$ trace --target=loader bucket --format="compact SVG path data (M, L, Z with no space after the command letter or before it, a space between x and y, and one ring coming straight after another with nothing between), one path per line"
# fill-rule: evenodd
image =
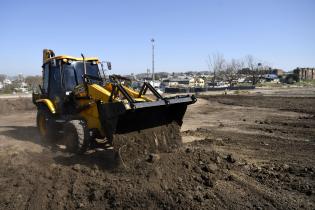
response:
M112 138L114 147L118 147L128 143L133 142L142 146L147 150L152 152L159 151L166 152L173 148L177 147L181 145L180 126L182 125L182 121L188 105L194 103L196 100L194 96L179 96L171 98L163 98L165 99L152 102L142 102L136 103L133 109L126 110L124 105L121 103L110 103L98 104L101 123L104 130L107 135L107 138Z

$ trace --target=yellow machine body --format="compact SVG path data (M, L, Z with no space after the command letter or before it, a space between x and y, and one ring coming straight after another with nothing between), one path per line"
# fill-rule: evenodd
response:
M175 122L180 126L188 104L193 104L196 100L194 96L178 96L166 98L161 96L150 84L145 82L139 92L121 82L122 77L118 76L111 76L105 81L100 75L97 65L101 63L97 57L85 58L82 54L82 59L64 55L56 56L52 50L45 49L43 53L43 87L40 87L41 93L33 94L33 102L37 105L39 110L42 106L47 107L51 114L51 119L55 122L65 122L75 119L79 119L84 121L89 131L96 133L97 138L110 138L115 134L124 134L126 133L168 124ZM72 81L76 84L69 88L68 81ZM148 90L152 94L145 95Z

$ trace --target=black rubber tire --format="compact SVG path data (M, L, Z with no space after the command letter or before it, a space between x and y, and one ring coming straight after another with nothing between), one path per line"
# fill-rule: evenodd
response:
M84 120L70 120L65 124L64 129L64 133L67 149L68 151L79 154L83 154L88 148L90 144L91 140L91 139L87 125Z
M53 121L53 117L52 114L48 108L44 106L39 106L41 107L38 107L36 122L38 130L41 140L46 141L50 141L48 142L54 141L58 139L58 131L57 127Z

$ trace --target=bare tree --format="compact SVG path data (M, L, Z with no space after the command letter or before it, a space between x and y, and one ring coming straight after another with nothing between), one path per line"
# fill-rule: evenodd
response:
M260 80L265 73L266 69L266 67L264 66L259 62L251 55L247 55L245 58L245 59L247 74L251 76L252 81L252 85L256 85Z
M212 56L208 55L207 63L210 73L213 73L213 76L211 80L212 86L214 87L215 82L217 78L220 73L220 72L224 70L225 62L224 56L221 54L217 52L218 53L213 53Z
M40 76L27 76L25 79L25 81L31 89L34 89L35 87L35 90L38 86L39 85L42 83L42 77Z
M224 79L224 80L228 82L230 87L232 87L236 82L237 84L237 80L239 77L239 73L237 72L243 68L244 64L241 60L232 59L230 62L226 63L225 68L222 72L221 72Z
M0 82L3 82L6 78L7 76L3 74L0 74Z

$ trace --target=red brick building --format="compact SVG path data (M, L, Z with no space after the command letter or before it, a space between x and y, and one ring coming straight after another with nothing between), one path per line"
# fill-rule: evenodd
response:
M296 76L297 76L299 80L315 80L315 68L297 68L293 71Z

